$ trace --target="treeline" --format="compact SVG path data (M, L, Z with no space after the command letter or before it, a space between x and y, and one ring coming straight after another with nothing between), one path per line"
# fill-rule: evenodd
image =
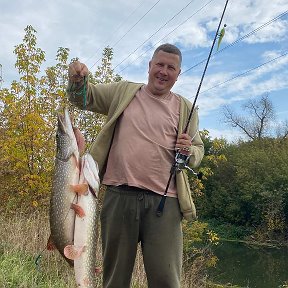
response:
M240 141L235 144L229 144L223 140L219 140L222 144L220 150L214 151L209 136L205 138L207 158L211 154L220 154L225 155L224 160L217 163L209 163L213 172L203 183L205 187L201 196L196 198L198 213L202 219L215 219L220 223L228 223L237 226L249 228L253 233L254 238L261 241L273 240L284 241L287 236L288 212L288 139L285 137L272 138L268 137L262 137L247 141Z

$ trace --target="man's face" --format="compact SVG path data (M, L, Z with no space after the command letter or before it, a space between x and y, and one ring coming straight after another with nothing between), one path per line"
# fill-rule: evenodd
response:
M170 53L165 52L160 50L152 59L149 63L149 75L147 87L150 92L155 95L161 96L167 94L171 89L175 83L181 71L180 66L180 59L178 55Z

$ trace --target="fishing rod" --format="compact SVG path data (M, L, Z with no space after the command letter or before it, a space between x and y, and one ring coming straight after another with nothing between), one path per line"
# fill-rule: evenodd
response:
M158 217L162 216L164 208L168 190L172 179L176 172L180 172L183 169L187 169L200 179L202 178L202 173L197 173L192 169L188 166L188 163L190 156L189 152L179 149L175 156L174 161L170 170L170 174L165 190L158 207L156 212ZM205 76L206 72L211 56L216 40L219 36L219 32L228 3L229 0L226 0L226 2L221 16L215 36L209 53L201 79L193 102L191 110L189 114L187 122L183 131L183 133L187 133L188 128L192 118L192 115L194 111L201 87Z

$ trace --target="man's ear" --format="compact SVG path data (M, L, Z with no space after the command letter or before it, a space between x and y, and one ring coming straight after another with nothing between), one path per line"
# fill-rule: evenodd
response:
M151 65L151 59L149 62L148 69L148 73L150 71Z
M179 76L181 73L181 69L180 69L176 79L177 82Z

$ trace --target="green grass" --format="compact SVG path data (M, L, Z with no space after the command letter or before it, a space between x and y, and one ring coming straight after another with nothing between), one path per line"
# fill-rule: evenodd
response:
M0 214L0 229L1 233L0 244L0 288L76 288L76 283L74 277L74 271L63 258L58 251L46 251L46 244L49 237L49 222L47 213L36 213L29 215L19 213L14 215L10 215ZM236 286L213 286L207 282L205 262L202 256L192 262L184 263L181 287L184 288L222 288L231 287L236 288ZM132 278L131 288L147 288L147 282L143 264L142 256L139 249L137 256ZM101 266L101 241L98 237L97 245L96 258L97 266ZM102 287L101 274L97 279L97 283L95 288ZM36 257L41 253L42 256L37 267L35 263Z
M46 251L46 245L49 235L49 224L48 217L40 214L28 215L19 214L14 216L0 215L0 229L1 233L0 248L0 288L49 288L76 287L74 276L74 271L59 254L58 251ZM41 252L41 256L38 267L35 263L36 258Z
M59 262L58 264L55 258L52 262L56 262L52 266L50 261L50 265L46 265L48 264L40 262L39 269L35 264L36 255L31 255L27 253L20 251L15 251L11 250L0 254L0 265L1 269L0 276L0 287L11 288L29 287L30 288L50 288L54 287L61 288L74 287L74 279L71 277L69 277L71 268L65 269L65 266L60 264L63 267L59 268ZM66 277L62 277L63 274Z

